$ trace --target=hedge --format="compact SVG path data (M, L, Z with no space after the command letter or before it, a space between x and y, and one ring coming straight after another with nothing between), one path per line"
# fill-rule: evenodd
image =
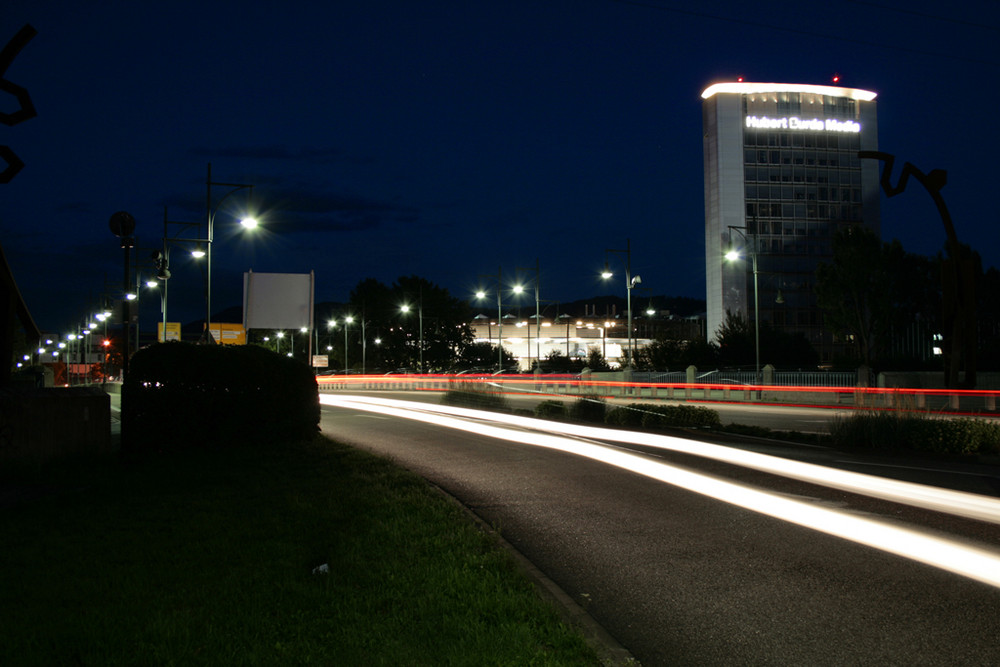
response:
M230 446L286 441L310 436L317 433L320 415L317 384L311 369L301 363L257 346L198 345L179 342L166 342L142 348L133 355L122 389L123 452L132 452Z
M865 411L846 417L835 419L831 425L831 437L836 446L865 448L881 450L912 450L948 454L1000 454L1000 424L986 420L968 419L937 419L922 415L903 414L880 411Z
M606 424L617 426L650 429L674 427L687 428L718 428L721 422L717 412L706 407L685 405L632 404L628 406L617 407L607 413Z

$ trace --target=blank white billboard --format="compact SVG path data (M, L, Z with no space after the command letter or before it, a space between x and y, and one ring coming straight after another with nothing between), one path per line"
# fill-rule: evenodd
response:
M256 273L252 271L244 274L244 301L243 308L245 329L299 329L305 327L312 331L314 287L314 274Z

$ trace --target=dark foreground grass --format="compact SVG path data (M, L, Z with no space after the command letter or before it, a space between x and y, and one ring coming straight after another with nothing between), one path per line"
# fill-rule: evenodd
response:
M279 664L360 665L584 665L600 662L588 646L535 591L510 558L459 509L417 477L362 452L321 439L269 450L199 452L163 457L136 464L79 465L32 475L49 489L47 495L0 508L0 665L275 665ZM327 563L328 575L312 572Z

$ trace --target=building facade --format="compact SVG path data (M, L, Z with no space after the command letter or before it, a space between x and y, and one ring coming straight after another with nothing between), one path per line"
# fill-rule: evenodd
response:
M875 93L856 89L818 85L734 82L711 85L703 93L707 335L711 341L730 310L761 326L772 326L785 332L803 332L826 362L839 347L825 327L813 293L817 265L832 258L832 237L845 225L864 225L879 234L879 162L858 159L859 150L878 150ZM730 250L739 252L739 260L725 258Z

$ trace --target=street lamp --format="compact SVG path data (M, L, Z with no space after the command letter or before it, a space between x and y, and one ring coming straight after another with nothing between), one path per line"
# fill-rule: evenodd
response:
M637 275L632 276L630 264L631 262L630 239L627 239L626 250L606 249L605 253L621 253L625 254L626 285L627 295L627 308L628 330L627 334L628 348L628 368L632 367L634 356L632 329L631 291L636 285L641 284L641 277ZM606 260L604 270L601 275L603 279L610 279L613 275Z
M211 181L211 164L208 165L207 190L206 238L193 238L171 237L169 233L169 225L179 226L182 232L192 227L200 227L201 223L178 222L168 220L167 206L164 207L164 216L163 249L153 253L154 264L157 270L157 278L165 283L162 295L162 310L164 334L165 340L167 321L167 280L172 276L169 267L169 254L170 242L182 242L195 244L190 253L194 259L207 258L204 274L206 297L206 315L205 336L208 340L211 312L211 245L214 238L214 223L215 217L223 202L230 194L245 189L251 190L248 199L252 199L253 185L215 182ZM234 188L220 199L213 212L211 197L211 186L226 186ZM258 226L258 221L252 217L245 217L239 221L243 229L252 230Z
M754 295L755 352L755 374L756 382L759 386L761 382L760 353L760 337L758 291L758 272L756 238L756 234L752 235L753 239L748 238L747 234L748 230L744 227L728 226L730 232L735 231L743 237L745 244L749 246L752 264ZM739 251L731 249L726 253L725 258L730 261L735 261L741 258ZM732 244L730 233L730 246Z
M531 270L535 272L534 285L536 312L535 316L536 332L536 363L540 366L540 331L541 327L540 308L540 300L539 296L540 290L540 273L538 260L536 258L536 266L531 268L521 270ZM528 349L528 364L529 370L531 369L530 340L529 340ZM523 286L518 285L513 288L516 293L523 293ZM529 339L530 339L530 329L529 331Z
M424 371L423 352L424 348L423 335L423 324L422 301L422 290L421 292L418 309L419 343L419 371L422 375ZM405 314L409 313L411 307L407 304L403 304L400 308L401 312Z
M207 165L206 194L205 238L169 238L167 229L170 224L179 225L183 228L200 226L200 223L168 222L166 206L164 210L164 233L163 237L164 249L162 253L154 254L154 258L158 263L157 268L161 271L163 280L169 278L169 271L167 271L168 241L183 241L197 244L191 254L195 259L206 258L205 273L206 319L205 328L205 341L210 340L211 306L211 252L214 239L214 227L215 217L225 199L235 192L245 189L251 190L248 199L252 201L253 184L215 182L211 180L211 162ZM213 186L232 188L215 205L213 210L212 193ZM247 216L239 222L244 229L255 229L258 225L257 219ZM164 328L166 325L166 300L164 296Z
M344 351L345 377L348 373L349 368L348 361L348 325L353 322L353 316L345 316L344 321Z
M138 350L140 345L140 328L139 323L140 309L140 292L142 285L149 289L155 289L159 287L159 283L155 280L149 279L143 282L137 270L136 279L135 292L126 294L126 300L135 302L134 313L135 311L135 349ZM102 314L98 314L95 318L102 320ZM90 328L95 328L97 324L92 324ZM162 298L161 300L161 308L162 306Z
M249 199L252 199L252 184L213 182L211 175L211 163L207 164L206 193L206 229L207 233L206 246L206 327L205 332L206 342L211 339L210 327L211 309L211 251L214 238L214 223L215 215L224 200L230 195L243 189L250 189ZM214 211L212 207L212 186L228 187L233 188L219 200ZM253 218L248 216L242 219L240 223L245 229L255 229L258 222Z
M128 292L130 285L130 255L135 244L134 233L136 222L132 215L124 211L120 211L113 214L109 220L109 226L113 234L120 239L120 245L123 251L124 269L123 292ZM128 372L129 354L129 343L128 303L124 299L121 306L122 310L122 332L123 346L122 375L123 381Z
M502 326L502 267L499 267L496 277L496 289L498 313L497 326L498 324L498 372L502 373L503 369ZM481 290L476 293L477 299L483 299L486 295L485 291Z

